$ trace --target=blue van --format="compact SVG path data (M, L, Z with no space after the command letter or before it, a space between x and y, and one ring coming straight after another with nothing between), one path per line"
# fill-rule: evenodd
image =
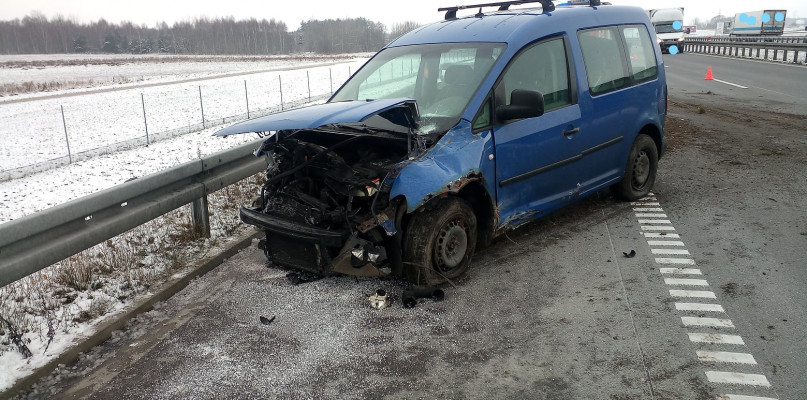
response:
M258 131L268 136L255 155L267 157L266 181L254 203L241 208L240 219L266 231L265 254L276 265L327 274L338 273L366 276L401 274L416 283L439 284L465 275L475 249L489 244L494 237L608 187L619 199L634 200L647 195L655 182L658 160L665 150L664 124L667 106L667 90L663 63L647 13L641 8L605 5L593 0L587 6L560 5L544 0L534 9L508 9L512 2L444 8L445 20L418 28L389 43L349 79L327 103L253 119L222 129L219 136ZM478 7L480 12L458 18L457 11ZM498 6L498 10L482 13L482 6Z

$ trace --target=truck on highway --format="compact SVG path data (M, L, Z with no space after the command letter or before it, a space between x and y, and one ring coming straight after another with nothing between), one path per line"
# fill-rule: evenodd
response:
M652 9L647 11L656 33L658 43L661 48L662 52L675 53L683 52L684 29L683 22L684 7L676 7L672 8Z
M761 11L755 11L736 14L730 24L728 31L730 35L782 35L784 30L786 14L787 10L765 10Z

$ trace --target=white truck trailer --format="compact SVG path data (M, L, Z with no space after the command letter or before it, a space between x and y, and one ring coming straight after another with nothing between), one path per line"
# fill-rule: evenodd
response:
M785 26L786 10L765 10L761 11L755 11L735 14L729 30L729 35L782 35Z
M661 48L662 52L671 52L674 46L676 50L672 52L683 52L684 28L683 22L684 14L684 7L677 7L675 8L667 8L647 10L648 14L655 29L658 42Z

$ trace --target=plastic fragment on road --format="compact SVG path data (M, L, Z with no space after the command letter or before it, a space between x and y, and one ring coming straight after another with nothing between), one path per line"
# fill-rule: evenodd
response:
M635 250L631 250L629 253L625 252L623 252L624 257L629 258L631 258L635 257L636 253L636 251Z
M271 318L267 318L261 315L259 319L261 323L265 325L269 325L271 323L275 320L276 316L272 316Z
M445 295L443 290L433 286L414 286L405 291L402 296L402 301L405 308L413 308L417 305L418 299L425 298L430 298L436 301L444 301Z
M390 302L389 297L386 292L386 291L382 289L378 289L375 293L368 298L372 307L376 309L383 309L389 306Z

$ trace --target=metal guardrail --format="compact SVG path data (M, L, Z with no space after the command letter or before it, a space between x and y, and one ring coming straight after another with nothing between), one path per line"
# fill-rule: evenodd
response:
M781 37L759 36L715 36L713 37L686 37L683 44L684 52L723 55L737 57L762 58L769 61L772 52L772 60L777 61L781 51L781 60L787 62L789 58L789 53L793 51L793 62L797 63L801 52L805 53L807 59L807 37Z
M253 152L263 138L231 149L220 152L113 187L0 225L0 287L4 286L145 223L184 205L191 204L195 230L209 236L209 222L207 206L207 195L255 174L265 169L265 159L254 157Z

